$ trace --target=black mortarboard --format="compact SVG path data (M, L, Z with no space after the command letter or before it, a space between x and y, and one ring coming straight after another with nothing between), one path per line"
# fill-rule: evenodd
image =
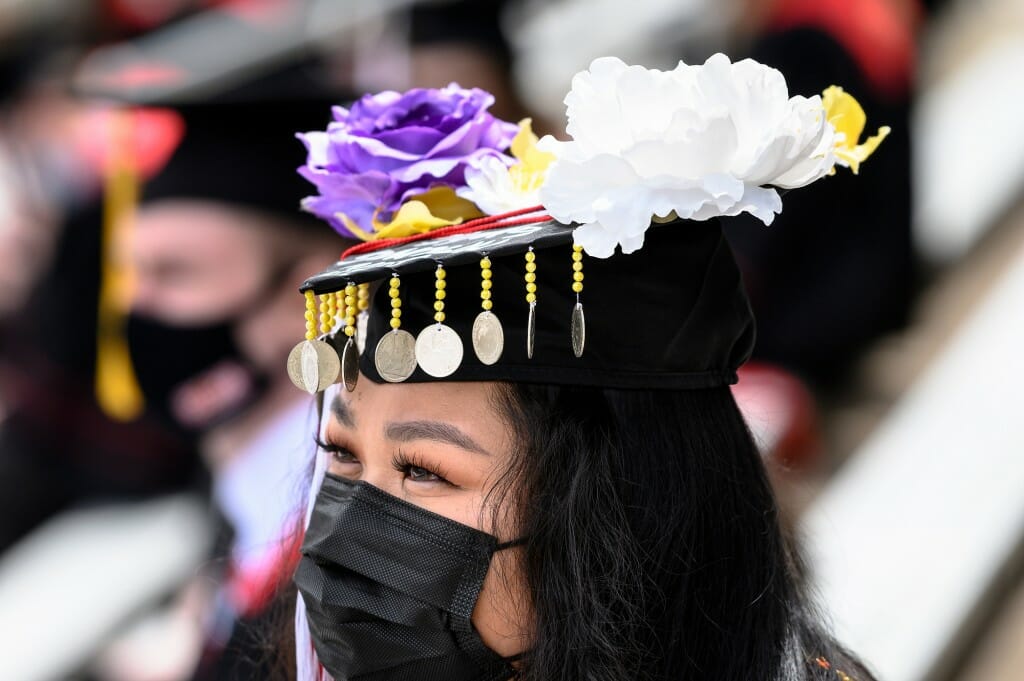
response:
M368 242L348 250L335 266L305 282L307 334L289 355L288 371L295 384L312 392L325 389L339 374L350 391L361 374L375 381L503 381L635 389L697 389L730 384L754 347L754 322L739 271L716 218L750 211L767 225L781 209L780 190L804 186L829 175L839 163L855 170L889 132L884 128L860 145L864 112L840 87L829 87L820 98L789 97L782 74L752 61L733 62L719 53L700 66L679 65L672 72L650 71L610 58L599 59L575 78L566 102L571 142L535 140L525 120L514 138L484 111L492 100L486 93L450 88L369 95L349 109L337 109L329 130L304 135L309 151L303 173L321 193L302 204L343 233L358 234ZM428 210L445 194L472 201L487 217L461 225ZM370 282L387 280L371 293ZM516 158L500 157L506 147Z
M604 259L585 257L586 288L579 298L585 306L586 343L582 355L577 358L571 340L571 318L578 296L572 289L572 227L550 221L424 240L347 257L302 286L320 295L344 289L346 285L385 280L372 296L360 372L371 380L382 382L373 354L380 339L389 333L392 304L386 279L399 274L402 305L401 326L415 335L434 324L435 267L442 263L446 271L445 324L455 331L465 344L462 362L451 375L438 379L417 368L407 381L502 381L626 388L693 389L735 383L737 369L750 355L754 340L754 323L738 269L717 221L677 221L652 227L641 252ZM504 352L498 361L488 366L475 357L472 346L474 320L481 309L481 257L491 260L493 309L504 329ZM529 306L524 282L525 254L531 247L535 252L537 295L533 357L527 357Z
M223 101L184 104L176 107L185 121L185 134L182 142L161 171L143 189L143 202L167 198L200 198L241 205L284 216L296 224L307 223L319 231L324 231L324 225L298 210L300 200L308 191L308 184L294 172L305 157L303 146L294 136L294 130L325 126L329 118L329 106L323 101L298 101L270 99L259 103Z

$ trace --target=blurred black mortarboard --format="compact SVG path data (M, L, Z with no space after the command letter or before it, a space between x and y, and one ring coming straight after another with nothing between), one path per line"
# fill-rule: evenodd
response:
M132 107L156 107L177 110L184 122L184 138L164 167L142 188L142 202L166 198L201 198L231 203L283 215L296 224L316 224L296 209L308 188L293 170L303 162L305 151L293 132L325 126L330 117L330 105L339 101L343 94L331 91L325 67L303 29L308 19L306 3L277 3L261 15L222 9L210 10L129 42L101 48L85 60L72 85L80 96L110 101Z

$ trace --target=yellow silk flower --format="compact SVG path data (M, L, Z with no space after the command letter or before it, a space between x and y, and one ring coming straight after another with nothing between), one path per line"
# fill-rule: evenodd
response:
M849 167L854 174L858 174L860 165L872 154L892 130L888 125L880 127L877 134L858 144L866 125L866 114L855 98L838 86L832 85L823 92L822 99L827 119L838 133L834 150L838 165Z
M391 221L385 223L373 218L373 232L366 232L347 216L339 212L337 216L353 234L363 241L405 237L460 223L464 220L476 218L483 215L473 203L456 195L455 191L449 186L440 185L431 188L404 203L392 217Z
M521 121L519 131L513 140L510 148L512 155L519 162L508 169L514 187L520 194L529 194L537 191L545 179L548 168L555 160L555 155L549 152L542 151L537 148L538 139L532 128L532 121L529 117Z
M482 160L478 166L466 168L466 186L458 190L459 196L471 200L487 214L494 215L539 205L539 190L546 178L549 167L555 160L555 154L537 149L538 137L532 132L531 119L527 118L520 122L519 131L511 143L510 152L517 162L510 167L506 165L506 161L495 157L489 157Z

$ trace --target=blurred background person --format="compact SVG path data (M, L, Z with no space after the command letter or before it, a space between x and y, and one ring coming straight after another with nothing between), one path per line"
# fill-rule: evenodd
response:
M97 312L100 293L102 198L106 186L110 119L103 110L74 99L68 92L69 69L82 42L94 33L89 8L82 3L5 6L13 23L8 58L22 65L5 102L0 148L8 151L11 171L3 188L16 208L15 220L4 220L2 256L14 264L5 271L7 303L0 316L0 402L7 414L0 426L0 553L49 517L78 503L109 499L138 499L203 485L191 447L146 414L128 424L110 418L92 396L97 350ZM127 143L133 150L130 172L146 177L166 159L181 133L159 117L138 122L139 135ZM109 32L122 33L124 27L112 22Z
M777 461L797 471L835 464L835 452L826 445L821 410L847 393L850 371L879 338L905 327L920 280L912 240L912 186L911 107L914 102L918 38L924 15L918 0L744 0L731 41L738 51L784 72L791 94L822 95L822 84L841 84L871 113L864 135L871 136L882 123L892 130L873 159L878 165L863 168L858 177L834 176L808 195L787 197L787 211L767 228L743 215L727 221L726 232L741 267L758 323L758 344L736 392L752 424L766 423L759 411L776 417L759 429L761 442Z
M294 137L294 129L326 124L330 104L320 100L276 100L264 89L259 99L180 106L186 125L185 138L163 170L148 184L123 248L135 277L126 333L136 375L148 405L174 427L194 434L212 477L213 500L225 521L227 561L206 573L225 583L195 622L206 625L211 654L227 644L237 618L259 615L288 573L295 499L279 492L301 487L316 425L308 396L294 389L283 368L302 322L296 316L296 291L304 276L303 263L331 264L345 244L337 236L296 210L296 198L304 192L303 180L288 170L304 159L303 149ZM125 644L107 660L110 666L145 669L145 660L131 660Z
M749 0L744 7L738 35L748 41L747 54L786 73L791 94L821 95L821 83L841 83L870 113L869 136L881 120L893 130L874 158L878 165L865 167L858 178L834 176L807 197L792 197L784 214L767 229L741 217L729 222L728 235L742 265L758 322L757 358L789 369L819 388L834 387L873 340L905 324L916 283L911 234L911 171L910 118L921 10L916 0Z

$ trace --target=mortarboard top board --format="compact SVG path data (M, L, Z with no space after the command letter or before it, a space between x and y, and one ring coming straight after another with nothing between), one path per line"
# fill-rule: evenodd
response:
M445 376L431 375L419 365L404 381L501 381L640 389L697 389L735 383L737 368L751 355L754 339L754 321L738 270L717 220L698 222L680 220L650 228L647 245L635 254L583 259L587 288L578 296L573 290L572 226L547 219L466 233L460 232L347 255L330 268L308 280L301 289L320 295L343 291L349 285L382 282L371 293L358 370L373 382L385 382L376 353L380 341L395 332L390 325L392 306L389 279L398 274L402 304L401 327L415 335L435 329L435 274L439 264L445 269L445 324L467 343L457 368ZM487 364L469 348L481 302L481 260L486 257L491 271L491 311L503 326L503 349L498 360ZM525 253L534 253L536 293L535 309L525 300ZM585 343L579 356L574 345L576 302L586 304ZM338 333L332 343L343 358L345 336Z
M84 61L73 78L72 88L76 93L140 105L162 106L187 102L229 98L242 99L248 95L238 85L263 79L269 74L288 74L277 83L291 92L291 99L302 99L316 93L316 84L305 81L295 67L318 53L322 45L329 48L345 33L357 30L367 22L415 4L417 0L260 0L240 0L183 18L132 40L96 48Z

